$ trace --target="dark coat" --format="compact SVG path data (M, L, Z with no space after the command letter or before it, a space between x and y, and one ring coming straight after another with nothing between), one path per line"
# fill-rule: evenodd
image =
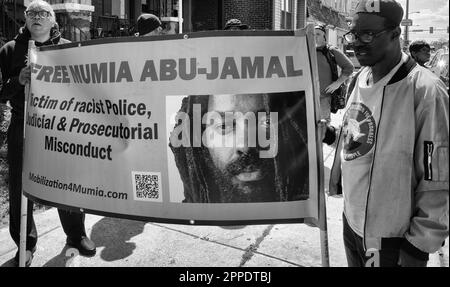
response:
M28 46L28 42L31 38L31 34L26 27L22 27L14 39L5 44L0 50L0 66L3 82L3 86L0 92L0 101L5 102L9 100L12 107L12 113L19 118L23 118L24 108L24 86L20 84L18 80L20 72L27 64ZM51 35L50 39L43 43L35 42L36 47L61 44L71 42L61 37L61 33L56 28L52 28L50 35Z

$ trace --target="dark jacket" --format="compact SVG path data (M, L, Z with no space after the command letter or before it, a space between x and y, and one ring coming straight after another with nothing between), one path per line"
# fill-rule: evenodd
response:
M3 80L3 85L0 91L0 101L5 103L8 99L12 107L12 111L13 115L19 118L23 118L24 108L24 86L20 84L18 80L20 72L26 65L28 50L28 42L31 38L31 34L26 27L22 27L14 39L5 44L0 50L0 67ZM36 47L61 44L70 42L70 41L62 38L60 33L56 28L52 28L50 35L51 35L50 39L43 43L35 42Z

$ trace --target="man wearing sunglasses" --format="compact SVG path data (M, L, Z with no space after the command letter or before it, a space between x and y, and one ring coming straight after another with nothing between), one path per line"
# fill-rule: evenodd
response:
M19 30L19 34L11 41L5 44L0 50L0 66L4 84L0 93L10 100L12 108L12 115L7 137L8 149L9 181L10 221L10 233L17 246L19 246L20 228L20 218L22 183L22 166L24 114L25 85L30 82L31 76L30 66L27 62L28 46L28 41L34 39L36 46L56 45L70 42L62 38L57 26L53 9L46 1L36 0L29 4L25 12L26 25ZM95 245L86 235L84 223L84 214L58 209L62 226L67 236L67 244L78 249L81 254L89 256L94 255L96 251ZM33 203L28 200L28 209L26 241L26 266L30 265L36 248L37 238L37 231L33 216ZM18 264L18 252L15 257L15 263Z
M401 31L399 26L403 16L403 8L395 0L361 0L357 6L349 32L344 39L353 44L357 59L363 67L349 84L348 99L330 179L329 194L334 195L343 192L344 200L344 244L349 266L426 266L429 254L437 251L449 233L448 141L449 137L449 99L444 84L428 70L420 66L410 57L402 52L399 38Z

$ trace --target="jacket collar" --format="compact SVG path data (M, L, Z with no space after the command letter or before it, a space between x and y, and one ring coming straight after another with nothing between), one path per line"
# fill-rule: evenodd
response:
M408 58L400 67L388 83L388 85L398 82L406 77L409 73L417 64L411 56L408 56Z
M54 45L58 44L61 38L61 34L55 26L50 31L50 39L49 39L43 43L37 42L36 41L36 46L41 46ZM18 42L25 43L23 44L28 44L28 42L31 38L31 35L29 31L26 27L27 26L24 26L19 29L19 32L14 39Z

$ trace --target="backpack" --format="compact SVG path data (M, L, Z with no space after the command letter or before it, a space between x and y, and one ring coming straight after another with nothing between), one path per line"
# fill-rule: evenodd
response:
M345 84L342 84L336 91L331 94L331 102L330 109L332 113L336 113L340 109L344 108L346 103L346 89ZM332 75L332 82L336 81L339 77L338 71L338 67L334 53L331 50L331 46L327 45L319 51L325 56L330 67Z
M331 50L331 46L329 45L327 45L322 49L320 51L326 58L331 70L332 76L332 81L336 81L337 80L339 76L338 73L337 64L334 53Z

